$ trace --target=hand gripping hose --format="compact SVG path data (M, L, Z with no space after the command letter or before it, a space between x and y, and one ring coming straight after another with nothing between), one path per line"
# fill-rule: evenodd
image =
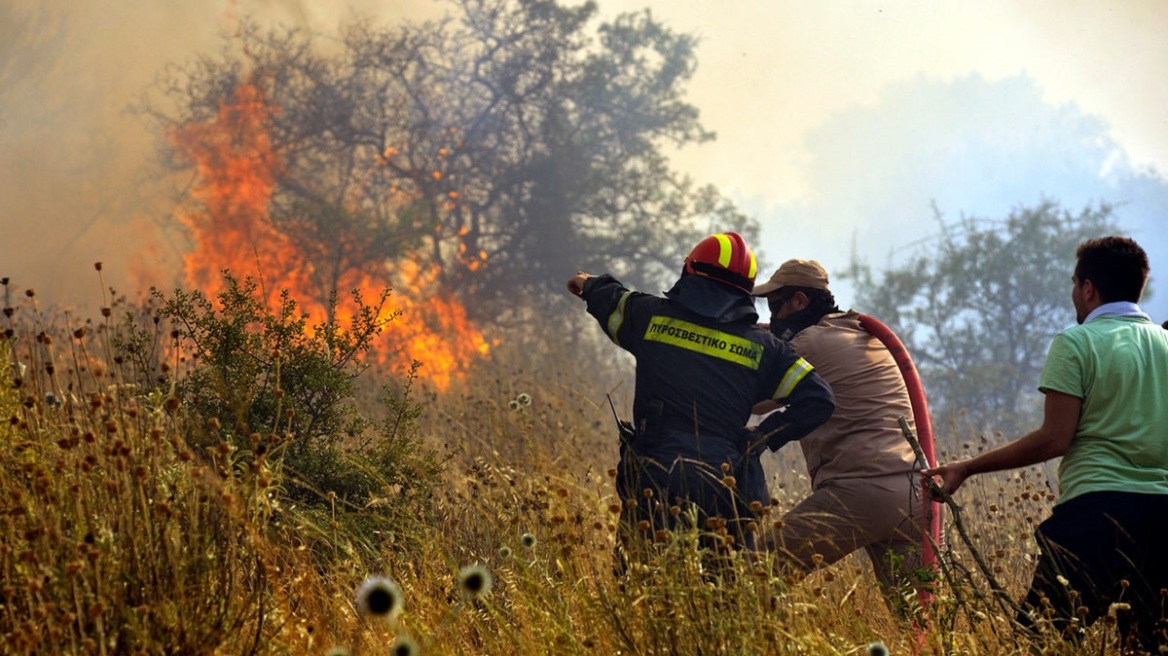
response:
M901 341L888 326L877 319L868 315L860 314L859 319L861 327L887 347L899 368L907 388L911 403L918 440L928 462L923 466L936 467L935 444L925 393L920 377L909 353ZM935 546L940 545L940 538L942 511L940 502L931 500L926 481L922 478L921 498L925 504L921 519L922 529L921 562L924 568L935 571L939 565ZM918 598L922 607L926 607L932 602L932 593L923 587L918 589Z

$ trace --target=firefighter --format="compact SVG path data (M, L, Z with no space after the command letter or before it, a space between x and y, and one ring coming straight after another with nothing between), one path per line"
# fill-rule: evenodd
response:
M586 302L587 309L614 343L636 356L633 428L622 439L616 486L627 512L622 517L625 527L636 526L642 531L673 529L682 509L695 504L700 528L716 527L743 544L744 530L761 505L766 506L770 499L759 457L764 449L776 449L809 433L829 418L835 408L831 390L809 365L780 340L758 326L752 291L757 266L754 256L741 236L731 231L702 239L685 259L680 278L662 297L631 291L611 276L579 272L568 281L568 290ZM784 408L752 431L744 428L755 403L771 399Z

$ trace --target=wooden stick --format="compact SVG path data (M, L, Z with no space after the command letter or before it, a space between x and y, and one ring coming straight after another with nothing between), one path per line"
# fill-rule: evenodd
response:
M1005 605L1016 614L1022 612L1021 607L1011 599L1003 586L999 583L979 551L975 546L966 529L961 514L961 509L951 496L940 487L933 478L929 476L927 480L929 495L932 500L941 500L949 507L955 526L960 537L971 553L979 569L988 582L991 589L994 593L994 598ZM899 422L905 437L911 446L919 463L925 467L929 465L921 446L905 417L901 415Z

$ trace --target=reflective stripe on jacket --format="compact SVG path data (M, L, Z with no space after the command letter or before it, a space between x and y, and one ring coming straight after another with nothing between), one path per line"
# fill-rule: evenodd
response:
M724 319L703 316L672 300L629 290L609 275L588 278L582 292L591 313L612 341L636 357L634 423L639 427L654 419L651 409L660 408L661 424L672 434L660 438L660 443L638 444L638 451L650 453L659 459L679 455L706 460L730 447L739 454L746 453L754 436L744 429L754 403L772 399L789 408L766 418L757 435L772 437L766 444L773 447L805 435L828 418L834 406L830 389L813 371L813 367L779 339L758 326L752 298L747 295ZM703 449L702 440L722 442Z

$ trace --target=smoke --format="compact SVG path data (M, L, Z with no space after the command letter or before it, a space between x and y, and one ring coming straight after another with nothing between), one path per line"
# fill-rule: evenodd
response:
M155 143L145 125L128 109L157 73L161 59L201 40L195 31L167 30L165 18L147 5L129 21L124 13L100 10L100 4L79 2L43 3L29 2L6 6L4 23L12 27L15 46L4 53L0 114L6 118L0 130L0 213L4 226L0 263L17 285L37 288L42 298L68 303L82 302L100 291L91 263L105 259L110 282L125 291L134 272L165 271L167 255L174 249L156 223L166 210L164 187L148 167Z
M437 13L434 2L358 2L346 7L287 0L147 0L131 3L96 3L83 0L4 0L0 2L0 273L22 288L35 288L40 299L69 305L95 303L102 294L92 263L104 261L105 282L134 297L151 284L168 287L181 280L181 256L189 246L173 218L175 203L190 180L168 176L158 163L158 149L167 146L137 109L169 64L180 66L201 54L214 53L243 20L329 32L340 23L373 8L392 20L427 18Z
M1168 234L1163 229L1168 212L1168 181L1152 170L1133 166L1127 153L1111 136L1108 124L1073 104L1051 105L1034 80L1024 74L994 81L971 75L952 80L921 78L885 86L874 105L858 105L832 115L807 134L805 146L810 155L806 172L811 192L806 200L775 206L747 207L763 218L764 249L774 258L802 257L819 259L832 271L846 268L853 253L878 269L901 262L916 250L928 249L939 232L934 207L950 222L964 216L1003 220L1013 209L1036 206L1047 198L1073 214L1101 203L1112 204L1118 225L1146 248L1152 261L1152 294L1144 305L1156 319L1168 318ZM841 303L851 304L850 288L841 283ZM1068 281L1074 254L1065 254Z
M948 216L1004 217L1013 208L1050 197L1072 211L1098 201L1117 204L1117 218L1152 254L1155 294L1149 302L1156 318L1168 318L1168 247L1163 229L1168 204L1163 177L1133 165L1149 155L1123 150L1112 136L1140 134L1128 124L1108 125L1083 107L1049 101L1081 94L1084 75L1102 90L1092 103L1132 92L1161 93L1131 81L1162 65L1161 8L1145 2L1145 12L1075 9L1057 21L1045 10L1002 9L958 12L959 22L933 3L859 12L850 2L813 11L778 3L774 8L629 0L601 0L605 16L649 4L667 24L702 35L693 97L720 141L681 154L678 162L704 182L714 182L763 223L763 251L773 260L817 256L834 270L846 266L852 247L877 268L935 232L932 203ZM450 7L431 0L352 0L346 4L280 0L147 0L101 4L84 0L0 0L0 274L52 301L89 303L100 293L92 262L105 261L106 281L133 294L145 284L172 285L181 277L181 257L190 247L174 219L175 201L192 181L163 175L155 160L163 139L133 110L166 68L217 50L245 18L328 33L359 15L384 23L435 18ZM994 78L946 77L953 70L987 70ZM991 28L1006 46L983 48ZM928 77L904 78L905 71L928 71ZM1141 97L1126 104L1160 106ZM1007 73L1033 69L1036 77Z

